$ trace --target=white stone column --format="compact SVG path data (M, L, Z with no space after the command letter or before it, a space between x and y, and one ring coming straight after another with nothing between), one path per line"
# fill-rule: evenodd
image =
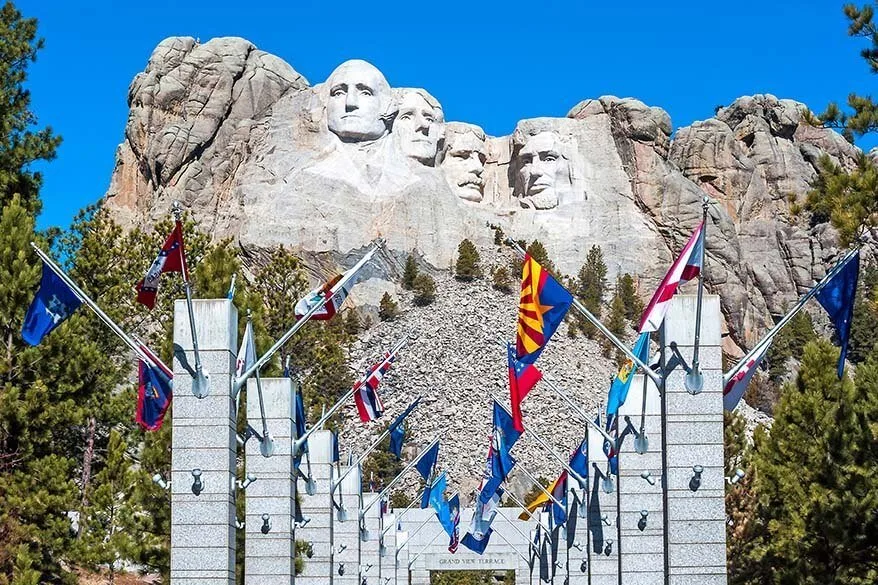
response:
M685 372L679 367L667 378L665 394L667 467L667 557L669 585L726 585L726 568L724 482L721 322L719 297L704 294L700 338L700 362L704 380L703 392L691 396L684 387ZM688 363L692 359L697 298L693 295L676 295L673 300L665 320L665 344L676 342L681 353ZM702 467L700 487L693 482L695 464Z
M337 513L333 522L333 533L336 551L333 569L334 573L333 580L334 585L360 585L359 578L359 573L361 557L360 550L361 546L359 524L361 475L359 469L355 469L345 477L335 494L336 503L342 502L348 516L345 522L339 521ZM339 467L339 477L348 470L348 466L343 465ZM344 575L338 575L338 568L344 564Z
M620 507L619 544L618 553L621 557L621 582L642 585L661 585L665 582L664 561L664 505L663 490L661 403L659 392L652 380L646 377L646 399L645 434L648 439L648 450L643 454L637 453L635 447L635 433L629 433L624 440L620 449L619 479L618 483ZM644 375L637 375L633 379L626 401L619 409L619 424L620 432L627 427L628 420L639 433L643 409Z
M246 472L255 476L256 480L247 487L245 502L245 584L250 585L289 585L294 582L294 541L291 520L294 510L292 443L294 432L294 403L293 384L290 378L262 378L262 392L268 429L274 443L274 453L268 458L260 453L260 444L254 436L246 443ZM247 386L247 419L251 427L262 433L262 426L256 378L249 378ZM271 528L263 533L263 517L267 513Z
M303 516L308 519L307 525L296 530L296 539L309 543L311 548L311 557L305 557L302 573L297 576L297 585L329 585L332 581L332 534L333 524L332 507L329 494L332 477L332 433L327 430L317 430L308 439L308 453L304 455L300 468L302 473L307 474L309 470L314 483L315 493L308 496L305 481L300 479L298 492Z
M233 401L230 392L236 357L237 339L237 311L230 300L193 300L193 307L201 360L205 372L209 374L209 395L201 400L192 394L192 374L195 370L186 300L176 300L174 308L174 387L172 428L171 483L171 531L170 580L172 585L235 585L235 498L236 424ZM193 490L194 479L192 470L200 470L203 489L196 495Z

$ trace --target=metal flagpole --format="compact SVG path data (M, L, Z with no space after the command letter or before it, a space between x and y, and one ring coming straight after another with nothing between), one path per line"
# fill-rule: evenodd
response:
M612 440L609 434L592 420L560 387L547 377L545 371L540 370L543 374L542 381L567 402L567 404L577 412L586 424L590 425L603 435L608 440ZM505 348L507 344L505 340L497 333L497 343Z
M209 395L210 389L208 382L209 375L204 373L199 351L192 299L191 284L184 254L181 249L181 269L186 297L188 315L193 347L193 351L195 366L195 375L193 379L192 394L199 398L203 398ZM182 237L182 223L181 223L182 211L178 202L174 200L173 207L173 213L176 223L181 225L181 239Z
M346 476L355 468L366 459L369 454L377 448L383 439L389 435L391 430L389 425L376 440L364 451L362 455L358 457L349 469L343 474L339 478L332 486L331 493L338 487ZM416 403L421 398L418 396L415 401Z
M639 454L645 454L648 450L649 441L645 431L645 414L647 403L647 398L648 384L647 379L644 375L643 379L642 390L642 408L640 425L638 434L635 436L634 443L635 451ZM620 446L617 444L617 452Z
M555 453L551 447L532 430L529 426L521 435L527 435L532 437L552 455L552 457L559 461L570 476L574 478L580 485L586 485L586 480L570 467L567 461L566 461ZM493 400L497 401L500 406L508 413L502 403L497 398L492 395Z
M684 385L687 391L693 395L699 394L703 388L703 376L700 372L699 367L699 352L702 306L706 252L706 238L709 198L705 195L702 200L702 230L700 235L701 243L701 267L699 271L696 307L696 314L693 355L691 367L684 380Z
M352 387L349 391L344 394L329 410L324 413L320 420L307 430L305 434L293 443L293 455L295 456L313 432L321 428L333 415L342 405L346 404L349 399L354 395L356 389ZM408 336L405 336L388 352L392 355L404 347L408 340ZM246 373L241 377L246 379ZM254 371L254 367L249 369Z
M859 251L859 245L845 254L818 283L802 296L796 304L775 326L771 328L755 346L733 366L731 370L723 375L724 384L728 383L739 371L743 367L769 344L775 335L804 307L805 303L818 293Z
M507 544L511 548L522 558L529 567L530 565L530 559L526 558L501 532L496 532ZM525 535L516 527L516 530L523 536ZM510 525L514 525L511 520L507 519L509 521ZM525 536L526 540L530 540Z
M262 436L260 442L260 452L265 457L270 457L274 451L274 444L269 432L265 412L261 379L260 375L257 369L255 375L259 405L262 424ZM251 334L249 343L251 343L255 353L255 333L252 328L252 313L250 309L247 310L247 325L251 330ZM248 349L249 348L245 348L245 356Z
M386 487L380 492L378 497L368 504L360 511L359 516L361 520L365 517L365 513L378 501L388 493L398 481L420 461L429 451L433 446L439 442L440 437L438 434L422 451L419 455L406 466L398 475L394 477Z
M126 333L57 265L57 264L32 241L30 244L34 251L51 270L68 285L77 297L92 310L101 321L142 360L162 369L167 372L173 371L156 355L141 342L137 341Z
M562 502L559 501L544 487L542 485L523 465L519 465L518 468L525 476L547 496L548 496L553 503L562 506Z
M535 520L536 524L551 538L551 533L546 527L542 525L539 518L535 516L533 512L532 512L519 500L508 490L504 492L507 497L528 515L529 518Z
M337 283L332 288L328 294L324 291L319 292L319 299L273 346L239 377L235 379L233 389L236 390L242 386L250 376L268 362L277 351L310 319L312 315L321 309L334 295L351 281L365 264L370 261L375 254L383 245L383 240L378 239L374 242L372 246L366 253L362 259L356 263L354 267L347 271Z
M423 495L426 489L420 491L416 498L412 500L410 504L394 519L398 522L419 502ZM383 538L389 530L393 527L392 525L382 530L381 537Z
M658 384L660 383L660 377L645 364L624 344L611 332L586 308L572 295L572 304L579 312L620 350L631 361L645 372ZM507 238L505 243L512 248L522 257L526 256L526 251L516 242L510 238Z

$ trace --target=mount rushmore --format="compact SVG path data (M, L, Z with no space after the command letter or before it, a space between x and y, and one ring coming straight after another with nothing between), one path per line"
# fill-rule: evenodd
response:
M790 205L803 202L820 155L827 154L843 166L852 165L860 151L833 131L804 123L805 105L769 95L742 96L713 117L673 131L668 113L634 99L605 96L576 103L565 118L521 119L510 136L490 137L475 124L447 121L440 102L423 88L394 88L377 68L360 59L344 62L323 82L312 86L287 63L239 38L216 38L202 44L191 38L173 37L161 42L129 88L130 113L105 202L123 226L144 225L166 215L176 199L214 239L233 238L245 249L262 249L282 244L344 264L371 240L380 235L400 258L413 251L437 271L451 267L460 240L468 238L484 249L492 245L494 225L515 239L541 240L561 272L576 274L592 244L602 246L611 279L623 271L637 276L641 294L649 295L701 217L701 198L711 197L707 238L707 286L720 297L731 349L754 341L766 325L819 277L838 252L834 231L826 224L812 226L791 216Z

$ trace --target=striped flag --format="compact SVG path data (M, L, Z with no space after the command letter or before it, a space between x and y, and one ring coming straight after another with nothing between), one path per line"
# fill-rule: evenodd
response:
M162 247L158 255L148 270L144 278L136 284L137 294L137 301L151 309L155 306L160 277L163 272L180 272L184 275L184 279L188 278L183 240L183 233L181 221L176 221L175 226Z
M669 307L670 301L676 292L679 286L695 278L700 274L703 263L704 249L704 223L700 222L692 234L689 240L653 295L642 317L639 328L639 333L657 331L661 324Z
M749 383L761 362L767 353L771 344L767 343L760 353L750 359L725 385L723 395L724 410L733 411L743 396Z
M294 311L297 320L302 318L311 308L320 301L322 295L328 296L328 300L325 305L310 317L314 320L329 320L338 312L349 293L350 284L338 288L338 290L334 290L339 281L343 278L343 275L337 275L323 285L311 291L296 303Z
M380 362L370 367L365 373L362 378L354 384L354 397L361 422L369 422L382 416L384 407L377 392L377 388L394 361L396 353L387 352Z

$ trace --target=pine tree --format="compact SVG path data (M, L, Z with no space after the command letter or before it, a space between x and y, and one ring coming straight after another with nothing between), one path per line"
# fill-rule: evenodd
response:
M559 274L556 267L549 257L548 253L543 244L538 240L534 240L527 248L526 252L546 270L551 274L557 278Z
M61 139L53 135L51 128L34 131L33 127L37 120L35 115L30 109L30 93L25 87L28 65L36 60L37 53L43 46L43 40L37 38L37 20L23 18L12 2L7 2L0 9L0 104L0 194L0 207L5 206L16 193L20 196L20 204L30 213L36 216L41 206L38 195L41 182L40 173L32 170L31 164L40 160L48 161L53 158Z
M399 314L398 305L386 291L380 300L378 314L380 321L395 321Z
M878 506L878 443L874 421L878 419L878 363L871 359L858 368L856 380L852 382L846 375L841 381L836 376L838 349L825 340L820 339L807 344L795 384L788 385L777 408L770 434L757 437L753 461L757 499L750 562L736 583L781 583L866 585L878 581L878 517L874 513Z
M480 256L474 244L469 239L465 239L459 244L458 251L458 257L455 266L455 276L458 280L465 281L469 281L482 277L482 270L480 266Z
M495 267L492 277L493 279L492 287L495 289L507 294L512 293L512 281L508 271L503 265Z
M769 366L769 380L776 384L781 383L788 372L788 363L790 359L798 359L807 343L815 338L812 318L806 311L799 311L789 322L774 339L767 355Z
M607 285L606 279L607 267L604 261L601 248L594 244L587 254L586 261L579 271L574 292L582 303L595 317L600 318L603 298ZM582 316L576 313L575 320L576 327L592 340L597 334L597 329Z
M361 477L363 490L368 490L370 487L370 481L374 481L378 491L389 484L392 479L401 472L404 467L404 463L396 458L396 456L389 451L390 445L390 436L384 438L377 448L371 452L364 462Z
M88 506L80 516L81 536L77 546L80 552L77 558L89 568L107 571L110 584L114 583L116 573L121 562L131 558L138 537L133 519L137 512L131 505L130 491L134 484L134 474L126 457L127 446L119 432L112 430L109 439L106 459L102 470L94 478L95 488Z
M751 464L752 450L747 437L746 420L738 413L725 411L724 416L724 456L726 477L734 477L738 469L746 473L735 485L727 485L725 497L728 520L726 524L727 563L731 582L746 569L748 562L748 554L751 549L751 538L753 531L754 510L756 502L753 487L754 471Z
M627 330L626 315L626 309L618 292L614 295L611 302L609 319L606 324L607 329L611 332L618 338L623 338ZM608 356L614 347L608 340L603 341L605 352ZM616 351L616 358L617 364L620 365L624 361L624 357L621 352Z
M413 285L413 290L415 294L414 303L420 306L424 306L432 303L435 299L436 285L434 279L427 274L421 273L416 278Z
M402 280L402 287L406 290L412 290L416 279L419 273L415 258L410 254L406 260Z
M637 294L636 288L634 284L634 280L630 274L626 273L617 278L616 289L617 287L617 293L620 297L625 308L625 316L631 322L634 327L638 327L644 308L643 303Z

